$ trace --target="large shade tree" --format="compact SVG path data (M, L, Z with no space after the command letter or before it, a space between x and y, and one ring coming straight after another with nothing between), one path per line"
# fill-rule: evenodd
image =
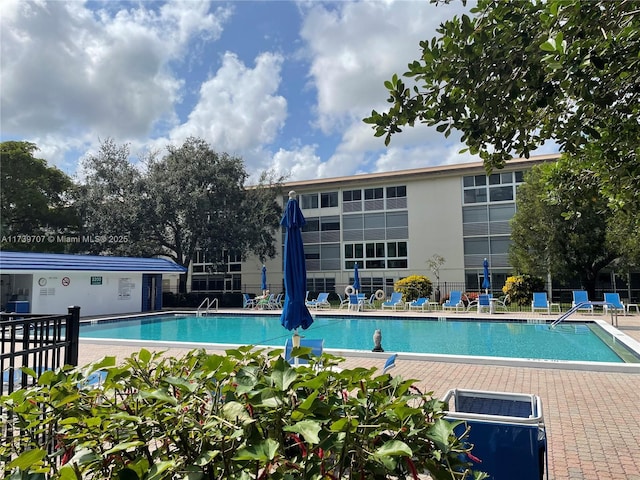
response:
M517 211L511 222L512 228L510 258L511 263L518 272L545 277L549 274L554 278L566 281L578 281L590 294L590 298L595 298L595 289L598 272L623 256L611 235L610 224L617 220L607 207L607 201L600 193L598 184L588 169L580 167L564 156L558 163L538 165L526 174L526 183L519 186L517 201Z
M488 170L501 166L513 156L526 156L546 141L554 141L562 151L590 161L589 170L597 179L598 187L607 200L609 208L620 211L634 239L640 234L640 216L635 214L640 208L640 165L638 161L640 130L640 11L636 0L577 0L519 1L478 0L467 14L455 17L439 26L437 37L421 42L422 55L410 64L402 77L395 75L384 84L390 92L388 112L374 112L365 121L373 126L376 136L384 136L386 145L404 127L422 123L432 126L447 136L454 130L462 131L462 139L471 153L480 155ZM587 148L598 155L584 155Z
M61 252L68 246L59 236L65 237L77 233L78 219L70 195L73 188L72 179L56 167L48 165L46 160L35 157L35 153L38 149L35 144L24 141L8 141L0 143L0 224L3 249L27 251L41 251Z
M277 201L282 180L267 172L262 173L257 186L245 188L248 176L241 158L216 152L203 139L189 138L180 146L169 145L165 155L151 154L136 166L131 163L128 147L118 146L111 140L104 142L98 154L87 158L83 164L86 179L80 190L79 199L86 225L93 235L111 237L111 233L127 237L127 242L94 243L90 246L97 252L123 253L135 255L166 255L182 266L189 267L199 249L204 252L206 261L215 266L225 264L229 255L236 255L244 258L251 253L263 258L275 256L275 236L279 228L281 209Z

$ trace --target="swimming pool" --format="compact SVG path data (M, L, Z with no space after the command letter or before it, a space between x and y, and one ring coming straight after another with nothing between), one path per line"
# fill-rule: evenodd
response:
M372 335L377 328L382 331L382 347L389 352L403 352L481 357L498 357L541 360L622 363L640 363L640 355L625 346L595 322L561 324L552 329L549 324L512 321L489 321L450 319L424 319L393 317L335 316L317 316L310 328L299 332L307 338L322 338L326 349L371 351L373 344ZM279 315L220 315L211 316L166 315L81 324L80 338L121 339L151 341L241 345L246 344L282 347L291 333L280 326Z

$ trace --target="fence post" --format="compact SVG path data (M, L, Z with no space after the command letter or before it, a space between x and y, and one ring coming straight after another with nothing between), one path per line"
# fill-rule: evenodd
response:
M66 333L68 344L67 348L65 350L65 354L64 363L67 365L77 366L78 362L79 338L79 330L80 308L79 306L68 306L68 315L66 329Z

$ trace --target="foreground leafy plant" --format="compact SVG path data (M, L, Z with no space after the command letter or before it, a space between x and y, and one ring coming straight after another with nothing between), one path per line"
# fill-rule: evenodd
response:
M78 479L117 478L121 480L146 479L343 479L418 478L418 474L429 472L433 479L483 479L485 474L470 471L466 458L470 448L452 432L456 424L443 419L443 403L417 391L412 380L376 374L376 369L337 369L341 359L328 355L310 359L310 365L294 368L281 357L282 350L268 351L246 346L216 356L197 349L178 359L142 349L117 366L113 356L78 370L68 366L57 372L45 372L39 377L37 386L2 397L2 407L7 415L6 431L0 449L0 462L11 479L41 478ZM107 374L99 387L88 386L88 382L98 371ZM308 356L310 349L298 348L293 354Z

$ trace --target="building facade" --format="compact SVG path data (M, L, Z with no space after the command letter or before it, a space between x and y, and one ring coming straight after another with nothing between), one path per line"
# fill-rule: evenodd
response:
M366 293L382 289L388 294L397 280L413 274L426 275L445 293L452 289L479 291L483 278L483 259L487 258L490 266L492 291L499 292L511 270L508 257L510 241L510 221L516 210L517 186L523 182L524 173L536 164L556 161L558 154L510 160L503 169L487 175L482 162L285 183L285 191L294 190L307 223L303 231L307 269L307 288L313 292L325 291L340 293L353 281L353 264L358 263L361 286ZM259 292L261 264L256 258L243 262L238 258L230 258L228 272L219 273L207 272L206 258L195 263L192 270L191 286L194 291L214 290ZM282 256L266 262L270 291L282 291ZM428 262L435 254L445 259L436 275L428 266Z

